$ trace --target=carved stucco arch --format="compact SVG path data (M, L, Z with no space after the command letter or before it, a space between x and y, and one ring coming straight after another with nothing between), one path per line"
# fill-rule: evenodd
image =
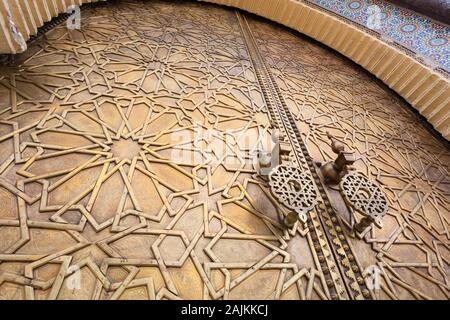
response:
M448 140L450 140L450 81L446 76L425 65L392 44L380 39L375 35L362 28L356 26L325 11L298 0L198 0L228 6L244 10L276 22L302 33L330 47L360 65L382 81L406 100L422 115L428 120L430 124ZM19 46L15 44L8 25L8 18L5 13L9 11L19 31L28 39L30 35L35 33L37 28L53 17L66 10L69 5L96 2L98 0L47 0L40 3L47 3L45 8L34 7L25 0L9 1L8 11L5 5L9 0L1 0L0 5L0 25L3 29L0 40L0 53L15 53L20 52Z

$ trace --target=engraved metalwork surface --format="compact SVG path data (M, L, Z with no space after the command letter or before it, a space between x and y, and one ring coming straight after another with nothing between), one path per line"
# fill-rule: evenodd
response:
M269 178L269 182L272 192L278 200L285 204L288 208L304 212L312 208L317 202L317 192L313 181L310 175L307 171L302 172L299 168L293 166L283 165L279 165L271 171Z
M120 2L85 10L81 30L68 31L64 26L57 26L10 65L0 68L0 298L19 299L340 299L377 297L376 292L367 292L362 270L376 262L383 271L382 298L447 298L449 177L448 172L449 150L433 138L388 92L347 62L305 40L220 7L186 2ZM375 177L389 197L388 227L368 233L363 240L353 239L332 210L312 167L311 159L330 154L324 128L359 150L363 157L356 163L370 178ZM292 161L311 173L320 197L306 224L298 223L295 230L287 230L281 220L289 210L271 196L269 184L257 178L253 160L260 149L267 150L275 123L286 133L293 148ZM401 132L395 132L401 115Z
M262 90L273 125L283 131L282 135L287 137L292 147L292 162L305 170L309 171L315 182L319 192L318 203L314 210L309 212L307 223L318 259L320 263L332 299L343 299L352 298L356 299L371 298L371 293L366 286L361 269L354 257L352 249L348 244L339 221L318 176L311 158L302 139L298 128L274 78L266 63L265 59L261 53L246 18L237 13L242 32L260 85Z
M356 172L352 172L344 176L340 184L340 190L348 204L353 208L362 214L377 220L381 219L386 213L388 209L387 201L380 187L360 173Z
M85 11L81 31L69 31L63 26L55 28L42 41L34 43L27 55L19 57L14 65L2 67L0 81L1 112L0 223L0 294L1 298L30 299L234 299L327 299L331 297L307 227L299 225L297 230L285 230L281 219L288 211L272 197L268 186L259 180L253 167L253 159L259 148L268 149L265 142L271 140L271 127L264 98L246 50L235 12L200 3L153 2L113 4ZM198 136L197 131L211 133ZM183 157L172 157L182 151ZM77 286L77 274L82 283Z
M387 198L389 209L383 220L383 229L372 228L361 240L351 235L347 228L346 236L364 270L373 265L380 270L381 288L374 293L376 299L449 299L450 234L449 230L450 218L450 150L447 144L434 137L410 110L401 99L349 61L319 45L281 28L268 25L255 20L251 24L252 30L290 110L294 115L310 154L316 160L323 161L334 157L328 142L327 131L345 143L348 148L356 150L357 158L354 167L379 184Z

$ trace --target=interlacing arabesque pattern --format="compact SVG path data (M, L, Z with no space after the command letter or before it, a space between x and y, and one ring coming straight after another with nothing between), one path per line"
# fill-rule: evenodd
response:
M308 228L300 223L290 232L281 226L282 214L288 212L270 194L268 185L257 177L252 163L258 149L267 149L271 128L264 100L248 55L234 12L195 3L159 2L123 2L83 11L82 30L68 31L63 24L51 31L12 64L0 68L0 298L17 299L195 299L261 298L326 299L331 297Z
M251 26L261 49L293 114L308 146L310 154L317 160L328 160L335 157L330 147L326 131L342 140L350 149L354 149L358 158L354 166L380 185L387 197L389 210L383 221L383 229L372 228L361 241L358 237L351 238L352 245L363 268L377 266L381 276L381 290L376 292L376 298L391 299L449 299L450 233L450 151L447 145L434 137L400 99L348 61L309 41L279 28L273 27L261 22L253 22Z

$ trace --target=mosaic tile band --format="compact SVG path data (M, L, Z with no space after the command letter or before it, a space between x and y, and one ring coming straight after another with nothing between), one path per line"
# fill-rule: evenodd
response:
M450 28L445 24L402 8L382 0L305 0L304 2L311 3L361 25L369 28L390 40L412 51L431 64L450 72ZM374 19L378 19L379 23L373 23Z

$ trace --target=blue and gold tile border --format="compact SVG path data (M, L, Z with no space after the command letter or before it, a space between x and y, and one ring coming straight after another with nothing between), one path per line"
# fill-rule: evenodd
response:
M328 11L351 21L359 25L372 30L385 39L389 40L409 50L418 56L419 60L436 67L443 69L446 73L450 73L450 27L445 24L385 1L381 0L304 0L305 2L313 4ZM379 24L374 27L372 22L374 17L379 19ZM379 11L374 12L374 6L377 6Z

